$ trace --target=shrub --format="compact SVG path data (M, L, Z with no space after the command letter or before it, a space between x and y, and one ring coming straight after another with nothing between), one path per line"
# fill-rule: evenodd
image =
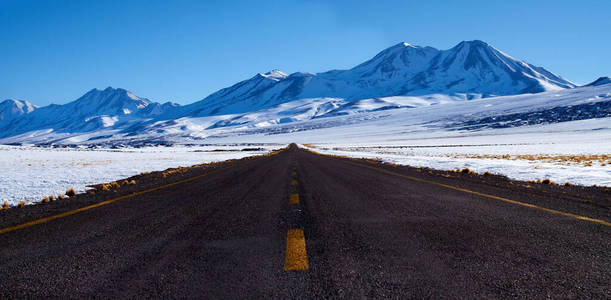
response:
M110 183L110 186L115 189L119 189L120 188L120 184L114 181Z
M48 203L49 202L49 198L47 197L43 197L41 202L44 203Z
M20 201L17 206L20 208L23 208L25 206L25 202L24 201Z
M568 186L566 187L571 186L573 185L569 182L565 182L564 185L564 186Z
M48 197L49 201L55 201L55 199L54 195L51 195Z
M57 200L63 200L67 198L62 195L60 193L57 197Z
M101 186L100 184L100 189L103 191L109 191L110 189L110 185L106 184L102 184Z
M76 190L75 192L74 188L70 188L72 189L67 190L65 194L66 194L67 197L72 197L76 196Z
M135 180L131 180L131 182L130 180L128 184L131 185L135 185L136 183L136 181Z
M1 210L5 210L9 208L10 207L8 202L6 201L5 201L2 206Z
M554 182L549 179L543 179L545 180L541 181L542 184L553 185L555 185L555 182Z
M476 173L468 168L465 168L460 171L460 172L466 174L473 175L477 174Z
M484 174L484 176L490 176L493 174L491 173L488 171L487 170Z

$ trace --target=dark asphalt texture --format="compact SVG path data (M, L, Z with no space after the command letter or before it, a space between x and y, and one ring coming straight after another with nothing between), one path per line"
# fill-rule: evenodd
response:
M447 173L318 155L293 147L271 156L234 161L184 172L184 178L215 170L210 175L149 193L129 198L62 218L0 235L0 298L204 298L208 299L287 298L419 298L611 298L611 227L403 178L374 170L381 169L611 222L610 195L608 190L557 186L529 186L498 177ZM146 188L169 182L173 179L153 175L139 177L139 185L125 188L131 190L78 196L74 199L0 212L0 229ZM287 229L302 228L305 233L309 271L284 271ZM290 205L288 199L292 192L299 192L300 204ZM296 189L290 184L293 165L296 169L298 184Z

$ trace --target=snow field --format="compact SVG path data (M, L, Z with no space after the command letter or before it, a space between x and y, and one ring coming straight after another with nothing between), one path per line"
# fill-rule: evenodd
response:
M307 147L319 153L341 155L350 157L379 159L391 163L444 170L468 168L478 173L490 172L494 174L503 175L516 180L526 180L549 179L559 184L570 183L580 185L595 185L611 187L611 132L610 128L600 129L604 122L591 120L517 128L489 130L472 133L454 134L443 136L412 138L405 137L401 139L387 135L387 142L380 140L373 143L345 143L339 142L309 143ZM594 131L590 125L600 128Z
M66 190L73 188L78 192L85 191L89 185L114 181L148 171L158 171L181 166L187 166L263 154L285 145L263 146L263 151L240 151L253 146L237 146L159 147L120 149L102 149L98 150L86 149L60 149L20 146L0 146L0 205L6 201L12 206L22 201L30 204L50 195L65 194Z

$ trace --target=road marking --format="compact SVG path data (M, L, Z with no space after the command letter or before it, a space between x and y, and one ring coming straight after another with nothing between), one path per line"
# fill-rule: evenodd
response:
M297 180L293 179L291 181L291 185L293 186L297 186L298 183Z
M307 257L305 239L304 233L302 229L290 229L287 234L286 255L284 269L285 271L296 270L308 270L309 266Z
M578 215L547 208L532 204L526 203L497 196L479 192L463 188L453 186L428 180L406 175L371 166L364 165L352 162L347 162L347 163L358 166L367 168L388 174L419 182L426 183L443 187L488 198L502 201L520 206L532 208L550 213L564 216L600 224L607 226L611 226L611 223L606 221Z
M299 202L299 195L297 194L291 194L289 198L290 205L291 204L298 204Z
M0 229L0 234L2 234L29 227L54 220L72 215L81 212L116 202L118 201L137 196L163 189L180 184L192 181L230 168L233 166L229 166L224 168L218 169L199 175L172 183L137 192L112 199L108 200L84 207L52 216L36 220L22 224L11 227Z
M296 177L297 175L297 174L294 170L291 175L293 176L291 177Z

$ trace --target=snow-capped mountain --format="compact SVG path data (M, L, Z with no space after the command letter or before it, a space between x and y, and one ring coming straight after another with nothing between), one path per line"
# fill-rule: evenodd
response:
M330 97L354 100L378 97L409 95L422 95L439 93L448 94L461 94L468 98L473 98L541 92L575 87L575 84L542 68L514 59L483 41L463 41L449 50L440 50L430 47L422 47L401 43L384 50L371 59L349 70L334 70L322 73L310 73L300 72L287 75L277 70L261 74L214 93L202 100L172 112L167 118L202 116L241 113L272 106L297 99Z
M134 95L125 89L109 87L103 90L93 89L74 101L63 105L53 104L33 110L29 113L0 124L0 137L11 136L37 130L45 130L51 132L86 132L116 126L121 126L133 121L141 121L147 118L152 118L176 107L177 104L170 103L160 104Z
M202 100L185 106L168 103L162 104L139 97L124 89L107 88L103 90L93 89L75 101L62 105L53 105L37 108L26 102L9 100L0 103L0 143L139 143L149 141L199 141L213 136L249 133L273 133L343 125L379 117L376 113L397 109L419 109L425 107L439 107L472 99L544 92L541 99L553 99L550 93L565 92L576 85L544 69L513 58L482 41L466 41L446 50L400 43L384 50L371 59L348 70L333 70L321 73L298 72L288 75L278 70L257 74L251 78L215 92ZM607 104L600 104L598 113L590 113L594 107L585 107L577 118L598 118L607 116ZM578 89L593 89L610 81L603 78ZM572 113L573 109L552 110L548 115L556 115L560 112ZM494 103L515 100L511 97L497 97ZM589 94L575 91L574 95ZM539 96L529 98L536 102Z
M7 123L13 119L32 112L33 111L38 108L38 107L25 100L8 99L0 102L0 124Z

